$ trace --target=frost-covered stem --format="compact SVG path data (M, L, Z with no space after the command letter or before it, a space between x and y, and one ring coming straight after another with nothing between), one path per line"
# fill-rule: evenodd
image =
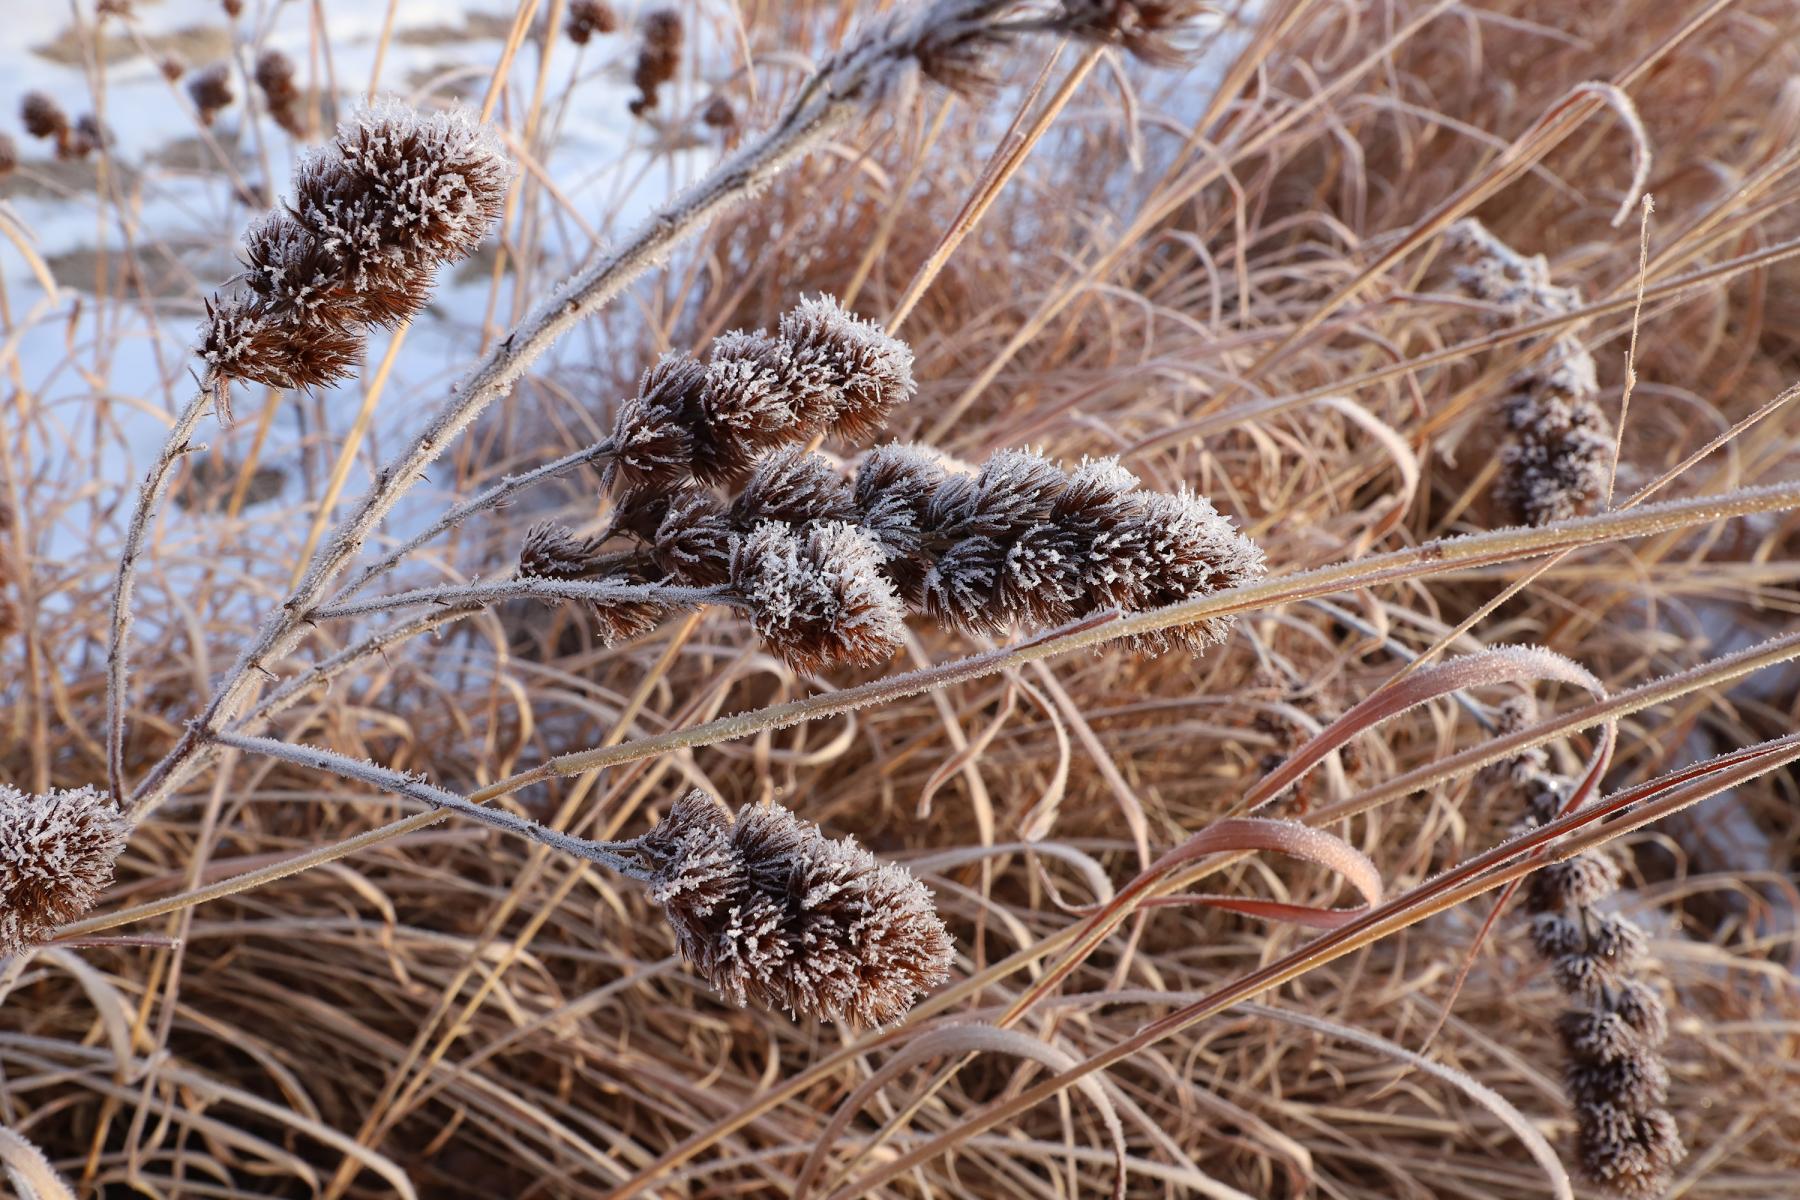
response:
M332 597L333 602L342 601L355 594L379 576L393 569L411 553L475 515L499 507L518 492L586 464L608 457L613 449L612 439L608 438L520 475L506 477L487 490L453 507L420 533L359 572Z
M184 766L196 748L220 732L263 668L295 647L329 584L432 461L494 401L508 394L532 363L577 322L593 314L715 217L767 187L781 172L855 117L869 88L917 54L927 36L953 26L974 35L999 28L997 18L1015 5L1013 0L942 0L908 14L907 19L878 21L861 40L826 62L772 129L728 157L611 252L594 261L553 289L517 326L497 342L455 388L451 397L410 445L381 469L373 486L314 557L302 579L281 607L271 612L190 729L152 773L156 786L138 789L130 804L135 813L153 808L186 778Z
M116 801L122 799L126 698L129 657L129 641L132 621L130 609L137 565L160 501L177 460L194 449L188 439L213 396L211 390L200 390L174 421L153 466L143 482L129 523L114 586L108 656L107 701L107 763L109 792Z
M728 602L733 598L728 589L580 580L562 580L527 577L482 584L433 587L315 609L309 619L316 621L357 616L416 605L483 606L518 599L584 600L599 603L665 603L674 607Z
M569 854L608 867L634 879L645 880L648 874L635 860L619 852L632 844L596 842L566 834L512 813L475 804L464 797L398 771L318 747L288 743L275 739L224 732L214 738L219 746L268 757L359 782L454 813Z

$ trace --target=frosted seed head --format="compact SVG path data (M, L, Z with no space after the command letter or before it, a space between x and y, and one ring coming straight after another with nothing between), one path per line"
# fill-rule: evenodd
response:
M1617 1056L1603 1059L1578 1060L1570 1063L1565 1073L1565 1083L1572 1101L1578 1106L1609 1104L1627 1111L1641 1112L1660 1106L1666 1101L1670 1079L1667 1069L1648 1048L1638 1045Z
M995 538L973 535L957 542L941 553L925 574L923 581L923 606L925 613L941 624L971 633L999 633L1010 627L1018 614L1002 610L998 596L1007 551Z
M1531 934L1534 947L1539 955L1547 960L1584 951L1587 945L1587 935L1580 921L1560 911L1538 913L1532 920Z
M759 451L803 438L806 434L793 411L785 381L785 349L776 341L761 333L732 332L715 339L708 365L698 420L692 428L696 444L696 472L709 482L733 479L743 474Z
M571 580L591 577L600 571L601 544L597 539L578 536L567 526L552 520L532 525L527 531L519 554L519 569L522 576L533 578Z
M697 586L712 586L726 582L730 574L733 526L720 503L709 494L695 489L684 489L671 495L651 538L652 555L658 567L682 582Z
M206 364L207 385L215 388L236 379L276 388L303 388L334 385L353 374L364 343L358 333L330 324L309 324L295 329L271 317L254 304L240 299L222 299L215 295L207 304L207 313L201 325L195 354Z
M1612 1060L1637 1052L1648 1044L1624 1017L1604 1006L1604 998L1593 1006L1568 1010L1557 1019L1557 1031L1568 1055L1574 1061L1592 1063Z
M815 520L847 520L856 513L849 485L827 459L798 445L773 451L760 458L730 511L732 525L746 531L766 519L799 526Z
M1674 1118L1665 1110L1632 1111L1608 1104L1583 1105L1578 1108L1578 1160L1586 1177L1623 1200L1656 1200L1668 1191L1673 1167L1687 1155Z
M912 349L870 321L857 318L832 297L822 295L803 301L780 319L779 333L796 365L795 373L815 380L820 385L794 398L797 415L804 424L821 427L834 436L854 440L871 435L884 427L894 409L909 399L915 391Z
M780 805L757 805L741 811L734 824L718 803L697 792L683 799L663 823L636 844L651 866L651 895L667 912L687 961L730 1001L863 1026L887 1024L905 1014L918 996L946 979L954 948L926 888L902 868L879 862L849 839L833 840Z
M57 927L87 912L113 877L114 865L129 837L129 825L114 805L95 788L56 790L37 796L0 783L0 960L47 940Z
M1661 999L1650 985L1639 980L1625 980L1609 991L1602 1001L1602 1005L1618 1016L1648 1046L1659 1046L1666 1040L1669 1030L1666 1010Z
M402 248L410 260L430 264L454 262L474 253L501 212L515 171L495 133L461 108L425 114L394 100L384 100L358 109L338 127L334 144L346 167L363 181L377 201L384 243Z
M889 582L879 570L884 555L874 541L862 530L841 521L818 522L800 534L777 522L765 522L735 540L731 565L731 586L738 600L748 608L754 629L770 648L799 671L816 672L838 665L865 667L884 662L897 650L903 631L904 612Z

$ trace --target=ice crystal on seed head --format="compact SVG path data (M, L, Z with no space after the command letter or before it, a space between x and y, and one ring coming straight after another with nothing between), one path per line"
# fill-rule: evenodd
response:
M113 877L114 863L127 841L129 826L113 804L95 789L54 790L44 795L27 794L0 783L0 960L46 940L57 927L86 913Z
M871 666L886 661L898 649L904 626L904 611L888 580L880 572L883 554L872 538L855 526L839 521L818 522L802 532L769 520L734 542L730 578L734 595L748 608L754 630L777 654L798 670L817 673L836 665Z
M650 898L664 908L685 959L729 1001L864 1026L880 1026L902 1017L918 996L946 979L954 948L925 886L900 867L881 863L849 839L829 839L815 826L776 804L753 806L732 817L716 799L696 790L675 803L666 819L632 845L649 866Z
M669 496L661 518L648 538L652 556L658 567L677 579L696 586L710 586L723 583L730 577L733 525L724 508L711 494L695 489L683 489Z
M751 475L729 511L733 525L746 531L766 519L794 525L802 525L815 520L848 520L856 514L848 484L827 459L798 445L774 450L757 461Z
M588 578L600 569L601 542L597 539L579 536L565 525L551 520L530 526L524 538L519 557L519 571L522 576L536 578L570 580Z
M912 371L912 349L871 322L854 316L834 298L824 295L802 301L779 320L779 336L790 354L794 408L804 423L821 425L838 437L855 440L883 428L894 409L911 397L915 389Z
M385 223L384 240L401 245L421 260L443 265L474 253L501 212L514 169L495 133L464 110L456 109L425 114L390 99L359 109L338 128L334 144L345 165L360 175L375 195Z

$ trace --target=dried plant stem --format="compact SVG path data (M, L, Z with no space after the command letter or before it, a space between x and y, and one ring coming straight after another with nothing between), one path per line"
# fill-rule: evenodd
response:
M552 289L509 334L497 342L454 389L452 398L402 452L384 466L354 512L338 525L284 603L270 614L215 691L204 710L152 774L154 786L138 788L130 803L135 814L150 810L186 778L185 764L197 748L223 729L253 684L254 674L293 649L305 634L306 622L330 583L432 461L493 402L506 394L558 337L604 305L715 217L758 192L830 134L848 125L861 109L865 89L914 53L910 26L882 25L829 61L803 89L774 128L731 155L616 248ZM993 21L1008 5L1000 0L964 0L948 6L956 19L974 24ZM499 93L490 89L487 112Z
M485 491L451 508L425 529L375 562L362 569L335 593L331 602L339 602L358 592L376 578L397 566L410 554L475 515L500 507L520 491L606 457L613 449L612 440L605 439L520 475L506 477Z
M616 602L660 602L680 606L730 602L732 594L724 588L704 588L578 580L559 580L527 577L482 584L433 587L316 609L308 619L317 621L350 617L417 605L436 605L460 608L475 608L516 599L585 600L597 603Z
M619 853L616 844L596 842L554 830L539 823L502 810L482 807L463 797L397 771L316 747L226 732L215 739L221 746L283 761L358 782L459 815L589 861L600 863L632 878L646 878L638 862Z
M898 330L958 247L976 227L1092 70L1104 47L1090 45L1034 121L1027 132L1011 134L996 155L993 163L927 258L919 268L883 324L891 333Z
M178 459L195 449L188 439L213 398L211 392L202 388L177 416L158 456L138 493L127 531L116 577L111 610L107 686L107 755L108 789L116 802L123 798L123 752L131 619L130 610L137 565L159 502Z
M320 498L301 551L296 557L294 570L288 582L290 590L297 587L342 493L401 348L404 344L409 326L402 326L395 330L376 372L367 384L362 402L355 418L341 445L324 493Z

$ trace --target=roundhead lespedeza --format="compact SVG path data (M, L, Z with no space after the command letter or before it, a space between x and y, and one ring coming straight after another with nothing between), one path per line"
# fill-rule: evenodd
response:
M43 795L30 794L0 783L0 959L46 941L57 927L85 913L113 878L114 864L129 836L129 825L110 800L95 788L55 789Z
M1648 936L1632 919L1601 907L1620 885L1621 869L1605 849L1593 849L1542 867L1529 877L1526 893L1533 945L1571 1005L1555 1023L1566 1056L1564 1082L1577 1122L1577 1160L1584 1174L1609 1193L1630 1200L1654 1200L1668 1192L1673 1171L1687 1154L1674 1116L1667 1107L1669 1075L1659 1051L1669 1032L1663 1000L1647 980ZM1550 768L1548 751L1539 746L1488 768L1488 781L1524 799L1523 829L1535 828L1562 815L1574 790L1574 780ZM1499 713L1502 734L1524 728L1537 720L1535 701L1526 695L1507 702Z
M988 635L1019 627L1050 627L1110 610L1140 612L1228 589L1262 574L1263 552L1205 499L1183 486L1173 493L1151 491L1114 460L1084 461L1071 471L1030 450L1000 450L978 468L956 463L928 447L890 444L865 454L853 475L802 443L818 435L853 442L879 431L915 390L910 347L828 297L805 298L769 332L742 329L715 338L707 362L684 352L665 354L618 409L611 436L592 450L610 480L623 484L610 526L586 538L552 525L534 528L520 554L520 572L541 578L587 578L620 585L668 586L669 611L698 600L736 606L771 650L802 672L879 665L899 647L909 611L950 630ZM604 632L639 631L654 595L621 592L594 600ZM1175 643L1197 651L1226 636L1230 618L1212 618L1139 641L1154 647ZM638 547L608 550L615 537Z
M502 207L513 170L495 135L459 109L426 115L395 101L382 101L360 109L339 126L330 145L303 153L296 165L292 198L285 208L258 218L244 235L242 291L210 299L197 350L222 413L228 413L228 385L236 379L278 388L329 386L351 375L371 326L395 327L416 315L428 298L437 268L459 261L477 249Z
M675 802L667 816L647 834L624 846L644 862L651 898L664 909L685 959L729 1001L864 1026L881 1026L902 1017L920 996L946 979L955 948L926 887L902 867L881 863L849 838L832 839L779 804L752 805L732 816L718 799L696 789Z

